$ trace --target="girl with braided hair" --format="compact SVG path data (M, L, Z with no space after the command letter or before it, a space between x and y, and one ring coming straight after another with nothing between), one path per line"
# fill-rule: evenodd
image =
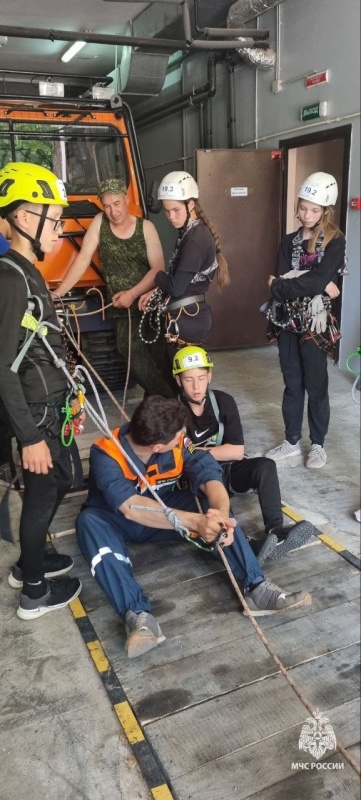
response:
M188 172L176 171L165 176L160 185L158 197L162 202L165 214L172 226L178 230L178 237L173 255L170 260L168 273L158 272L155 277L155 284L168 299L166 319L166 336L170 367L177 348L191 344L202 344L212 328L212 311L206 300L206 294L214 277L219 290L229 283L229 278L227 262L222 255L218 234L203 212L199 202L199 188L193 177ZM139 307L144 311L150 298L149 293L140 298Z

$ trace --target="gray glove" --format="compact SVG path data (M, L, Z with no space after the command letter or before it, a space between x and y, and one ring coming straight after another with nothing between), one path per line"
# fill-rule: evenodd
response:
M312 318L310 329L316 333L323 333L326 331L327 323L327 314L325 309L324 309L318 313L313 315Z
M308 314L310 317L314 317L314 316L319 314L320 313L324 310L324 305L322 297L319 293L311 299L308 305Z

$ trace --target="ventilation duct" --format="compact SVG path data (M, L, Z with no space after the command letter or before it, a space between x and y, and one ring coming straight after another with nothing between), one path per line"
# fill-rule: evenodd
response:
M244 28L246 23L263 13L274 8L285 0L237 0L229 9L227 20L227 28ZM238 50L239 54L244 62L254 67L266 70L273 68L276 63L276 52L274 48L263 49L259 47L247 48L243 46ZM242 38L239 43L242 43Z
M168 54L152 53L147 53L133 50L131 46L127 46L122 48L122 57L120 67L120 86L121 92L125 94L142 95L147 95L151 96L159 94L164 84L169 58Z

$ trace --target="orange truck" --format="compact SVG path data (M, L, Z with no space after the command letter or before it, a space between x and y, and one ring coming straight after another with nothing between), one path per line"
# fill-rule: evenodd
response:
M56 288L79 251L88 226L102 207L96 193L99 180L116 176L124 179L128 188L130 214L146 217L148 210L158 210L155 195L147 198L142 164L131 112L118 94L108 99L97 100L82 98L35 97L0 95L0 168L10 161L29 161L48 167L64 181L70 206L64 210L65 226L55 249L38 267L51 288ZM79 319L82 349L105 380L115 388L124 380L122 374L125 370L114 369L117 358L114 345L113 324L111 320L104 321L99 313ZM101 304L98 293L86 295L86 291L94 285L102 290L103 283L99 261L96 255L82 278L66 299L64 303L83 303L82 313L96 310Z

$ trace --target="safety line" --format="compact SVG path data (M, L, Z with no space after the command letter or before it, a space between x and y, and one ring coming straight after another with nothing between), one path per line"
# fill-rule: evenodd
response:
M334 552L335 552L352 565L361 571L361 560L354 554L348 550L329 535L324 533L315 527L314 530L314 535L326 546ZM306 520L286 504L282 508L282 512L287 516L296 522L301 522Z
M95 630L81 601L77 598L69 604L69 606L79 631L88 650L121 726L138 764L151 795L154 800L174 800L160 767L130 704L123 688L98 638Z

